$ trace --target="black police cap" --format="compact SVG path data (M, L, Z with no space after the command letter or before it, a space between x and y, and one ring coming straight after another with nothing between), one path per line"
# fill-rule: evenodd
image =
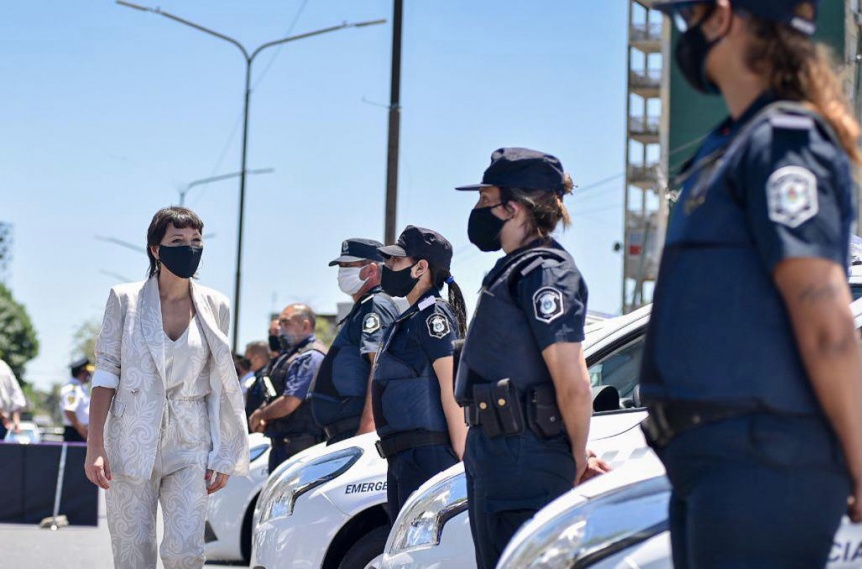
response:
M525 148L512 147L498 149L491 155L491 165L485 170L481 184L477 184L457 187L456 190L465 191L474 191L493 186L537 190L551 191L561 194L565 192L566 186L566 176L562 165L559 159L549 154Z
M817 8L821 0L729 0L734 9L740 9L760 19L782 23L787 25L806 35L812 35L816 30ZM697 0L658 0L653 2L651 7L671 16L676 9L697 3ZM703 0L699 3L714 4L716 0ZM807 4L812 8L808 11L800 5Z
M408 225L401 233L396 244L378 248L384 258L397 257L409 257L415 259L425 259L435 268L450 270L452 255L452 244L440 234L435 231L429 229Z
M377 250L384 245L376 240L361 238L351 238L343 241L340 256L329 263L329 267L340 263L344 263L367 260L378 262L382 262L383 258Z
M92 362L86 357L82 357L70 363L69 366L72 375L75 375L85 368L90 367L92 368Z

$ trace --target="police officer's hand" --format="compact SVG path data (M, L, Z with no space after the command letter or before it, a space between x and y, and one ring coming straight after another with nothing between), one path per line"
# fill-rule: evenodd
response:
M580 484L592 478L611 471L612 469L609 464L594 455L588 457L586 468L576 483Z
M260 410L256 410L250 415L249 420L249 427L252 432L263 432L265 428L266 422L262 417Z
M862 483L856 482L854 485L853 493L848 500L848 515L853 523L862 523Z
M85 472L88 479L96 485L104 489L110 489L111 472L108 459L103 446L88 445L85 461Z
M212 494L224 487L227 483L229 475L208 469L206 471L205 478L207 485L207 493Z

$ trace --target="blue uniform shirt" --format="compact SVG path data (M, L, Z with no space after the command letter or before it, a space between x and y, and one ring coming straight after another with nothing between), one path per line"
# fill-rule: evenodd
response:
M297 356L291 363L286 373L285 384L283 395L295 397L304 401L311 383L325 356L317 350L311 349ZM302 346L315 341L316 338L312 335L299 345Z
M458 339L458 334L449 318L437 306L437 301L440 297L439 291L433 288L421 297L398 318L399 324L397 328L391 326L385 330L382 343L388 353L417 369L421 369L427 361L432 363L440 358L454 355L453 341ZM393 330L398 331L392 338Z
M726 121L708 136L688 174L670 220L656 291L641 380L645 400L700 400L793 413L815 413L819 408L801 359L786 309L773 280L773 270L783 259L820 257L847 267L850 229L855 217L849 159L818 118L805 111L769 108L766 114L762 113L775 99L768 93L759 98L736 122Z

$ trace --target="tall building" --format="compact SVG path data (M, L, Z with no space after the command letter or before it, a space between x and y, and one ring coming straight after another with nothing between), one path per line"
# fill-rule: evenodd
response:
M659 256L664 233L662 193L659 189L666 186L661 169L661 131L663 99L663 52L664 22L661 14L648 8L646 0L629 0L628 79L627 109L624 247L623 264L622 311L628 312L650 301L653 283L656 277Z

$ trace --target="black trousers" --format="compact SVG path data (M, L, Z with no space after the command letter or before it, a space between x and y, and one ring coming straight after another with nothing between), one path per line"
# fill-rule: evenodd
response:
M468 498L468 509L478 569L494 569L508 543L522 524L555 498L572 489L575 481L575 466L569 441L564 435L548 439L539 439L529 429L517 436L502 436L492 439L487 438L480 427L469 427L465 456L465 464Z
M65 426L63 438L64 442L86 442L86 439L82 437L76 429L72 426Z
M270 451L268 463L269 473L274 472L277 467L289 458L296 454L321 442L318 438L312 435L285 435L277 437L270 437L272 445Z
M432 477L456 464L458 460L450 445L437 444L412 448L398 453L388 458L387 489L388 510L391 524L393 523L404 504L412 493L416 491L420 486Z

